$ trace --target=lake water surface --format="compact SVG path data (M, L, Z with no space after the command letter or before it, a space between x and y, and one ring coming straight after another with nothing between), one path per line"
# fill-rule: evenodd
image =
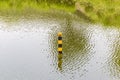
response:
M83 22L78 19L71 18L71 16L68 17L60 16L64 18L49 17L49 18L42 16L44 17L34 18L30 17L29 19L23 17L15 20L10 17L7 19L8 17L4 18L0 17L0 80L120 80L120 30L116 28L106 28L100 25L96 25L90 24ZM63 54L58 54L57 49L57 34L59 31L63 33Z

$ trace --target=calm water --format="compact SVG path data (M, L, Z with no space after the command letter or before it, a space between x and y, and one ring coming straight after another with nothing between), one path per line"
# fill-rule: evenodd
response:
M8 18L7 16L4 20L1 16L0 21L0 80L120 80L120 33L119 29L115 28L104 28L103 26L99 25L95 25L84 23L80 21L77 19L70 18L71 16L67 17L61 16L63 18L50 17L48 18L43 16L38 18L34 18L30 17L29 19L23 17L15 20L11 18L7 19ZM57 34L60 30L63 34L63 54L61 55L57 53Z

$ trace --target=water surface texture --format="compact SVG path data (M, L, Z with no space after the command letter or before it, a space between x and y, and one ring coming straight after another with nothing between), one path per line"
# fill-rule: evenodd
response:
M23 17L15 20L11 18L7 19L7 16L4 20L1 16L0 21L0 80L120 80L120 33L119 29L115 28L106 28L100 25L94 25L83 22L78 19L74 19L69 16L66 17L59 15L63 18L49 17L50 18L44 17L34 18L30 17L29 19ZM57 49L57 34L59 31L63 33L63 54L58 54Z

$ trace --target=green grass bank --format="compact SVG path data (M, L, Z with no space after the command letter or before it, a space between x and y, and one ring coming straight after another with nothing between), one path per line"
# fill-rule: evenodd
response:
M120 0L79 0L79 8L81 8L84 14L91 18L95 23L101 23L108 26L113 26L120 27Z
M73 13L73 15L76 11L77 10L81 13L82 11L82 14L86 16L90 19L95 23L99 23L107 26L113 26L120 27L120 0L0 0L0 14L1 16L6 15L13 15L13 16L17 15L21 15L36 14L43 11L49 11L53 10L64 11L68 13Z
M54 2L54 0L51 2L49 1L51 0L0 0L0 12L3 13L9 13L7 14L12 13L14 13L15 12L19 14L19 13L23 13L28 11L29 12L34 12L32 13L36 12L47 11L52 10L56 10L54 9L58 10L62 10L68 12L74 12L75 11L74 6L73 4L69 5L64 3Z

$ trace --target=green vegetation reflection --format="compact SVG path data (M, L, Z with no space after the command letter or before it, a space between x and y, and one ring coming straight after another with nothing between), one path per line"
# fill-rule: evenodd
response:
M58 31L53 32L55 33L53 35L52 33L52 38L51 42L52 46L51 45L52 49L52 52L54 56L53 55L54 61L53 60L54 64L57 60L57 65L59 70L69 69L73 67L74 67L75 63L77 65L79 65L78 68L81 65L81 66L85 63L83 62L87 62L89 58L86 57L88 57L87 54L88 56L87 52L88 54L90 47L88 44L88 39L86 38L84 30L80 29L82 30L78 30L78 29L73 26L75 26L73 22L75 22L69 17L71 16L67 17L69 16L65 17L66 19L64 23L59 26L61 26ZM57 45L57 32L59 32L59 31L62 32L63 36L62 35L63 39L63 54L58 54L57 49L58 48Z
M115 46L115 52L114 52L112 57L110 61L110 70L112 75L116 77L119 77L120 75L120 43L119 39L120 37L118 38L117 39L117 40L113 46L114 48Z

